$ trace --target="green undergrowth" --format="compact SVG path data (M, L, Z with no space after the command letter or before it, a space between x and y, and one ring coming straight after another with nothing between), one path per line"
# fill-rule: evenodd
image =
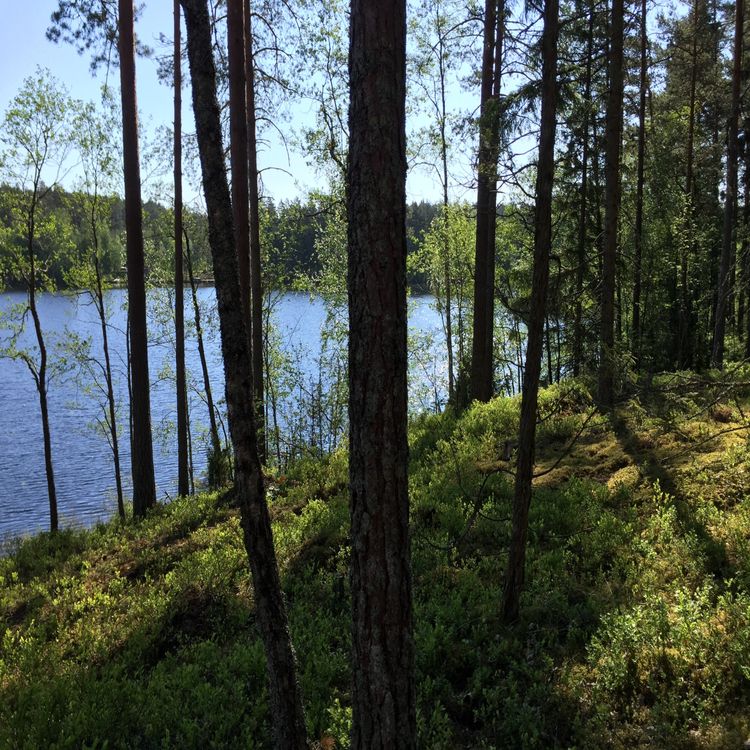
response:
M731 380L680 374L653 379L607 417L595 413L584 383L566 382L541 393L538 454L521 619L511 627L500 621L499 604L509 535L518 399L497 399L463 413L421 417L411 425L411 494L420 748L738 748L750 732L750 450L745 424L748 399L740 372ZM0 748L271 748L263 653L254 628L253 596L238 517L230 494L207 494L161 506L140 524L109 523L88 531L68 530L18 541L0 562ZM350 711L347 470L344 452L316 461L304 461L286 475L269 477L269 501L311 737L327 747L347 748Z

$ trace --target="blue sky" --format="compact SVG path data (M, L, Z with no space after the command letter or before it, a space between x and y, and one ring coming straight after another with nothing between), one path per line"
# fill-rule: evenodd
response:
M106 78L104 68L93 78L89 68L89 56L79 56L71 45L50 43L45 36L51 14L57 7L57 0L0 0L3 11L3 22L0 28L0 111L4 112L26 77L33 75L37 66L49 68L53 75L64 83L74 98L98 101L100 87ZM172 98L170 89L158 81L155 60L138 58L137 63L137 79L139 108L144 139L159 126L172 127ZM172 37L172 3L166 0L148 3L137 23L137 33L144 43L159 53L159 33ZM295 160L296 180L278 169L267 169L264 173L265 192L275 199L292 198L314 183L315 177L299 160ZM289 168L286 152L272 143L261 166ZM183 94L183 115L186 129L192 127L189 92ZM110 72L110 79L116 86L119 80L116 68ZM192 192L188 187L186 198L190 200Z
M51 14L57 7L57 0L0 0L3 21L0 25L0 114L4 112L26 77L33 75L37 66L49 68L53 75L64 83L74 98L96 101L106 72L102 69L95 78L90 73L88 55L79 56L71 45L50 43L45 36ZM324 180L310 169L300 154L289 153L277 142L270 141L259 157L264 193L277 201L303 195L309 188L320 188ZM137 83L143 141L160 126L172 127L172 97L170 88L157 80L155 60L138 58L137 63ZM159 52L159 33L172 37L172 3L168 0L150 0L137 23L137 33L143 42ZM440 200L440 188L429 175L412 172L407 187L410 200ZM193 128L189 94L187 90L183 96L183 116L185 129ZM311 116L309 106L303 103L297 106L292 113L296 126ZM186 200L190 201L195 195L195 188L186 187ZM116 69L110 72L110 78L115 86L119 81ZM149 195L149 186L145 185L144 194Z

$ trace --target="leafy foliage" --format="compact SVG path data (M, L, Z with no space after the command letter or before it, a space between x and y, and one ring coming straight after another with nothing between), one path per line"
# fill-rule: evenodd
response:
M501 552L508 540L511 488L502 451L518 420L518 397L473 406L458 419L452 412L420 417L412 426L411 486L420 744L429 748L654 747L719 748L738 745L749 729L744 709L750 699L750 515L733 488L750 453L742 432L722 433L741 418L729 395L707 409L714 397L682 385L682 400L667 400L673 381L668 376L612 419L588 419L588 392L575 381L541 392L539 474L554 464L582 427L586 427L555 470L538 478L531 513L527 583L521 621L511 628L500 623ZM253 627L253 602L237 513L228 494L182 499L156 510L140 525L113 523L86 532L70 530L13 542L0 562L0 746L203 747L270 747L263 654ZM268 480L275 537L305 697L310 736L346 748L350 723L347 455L340 450L323 459L304 459ZM715 436L703 449L680 455L686 435L694 442ZM728 393L725 377L713 393ZM727 469L717 460L729 451Z

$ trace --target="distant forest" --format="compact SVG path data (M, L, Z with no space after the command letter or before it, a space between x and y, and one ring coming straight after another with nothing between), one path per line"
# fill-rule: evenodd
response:
M263 234L264 269L277 288L311 288L323 269L316 247L316 237L324 233L333 208L330 195L274 203L270 198L261 202L261 230ZM48 231L37 238L37 254L56 290L74 287L68 271L78 253L85 251L88 240L88 226L83 207L87 204L82 194L54 186L46 197L44 209ZM174 243L173 234L174 210L154 200L146 200L142 208L147 281L153 285L172 283ZM121 196L114 194L101 199L107 206L106 219L100 233L102 266L104 273L112 283L125 283L125 202ZM205 284L213 280L206 215L187 208L183 209L186 232L191 243L192 259L198 279ZM426 231L441 209L439 203L413 202L407 205L407 246L410 257L416 253ZM0 236L0 288L25 289L25 280L7 260L10 238ZM6 228L12 225L9 206L18 202L20 190L5 184L0 187L0 224ZM424 270L410 263L408 277L413 293L428 292L428 281Z

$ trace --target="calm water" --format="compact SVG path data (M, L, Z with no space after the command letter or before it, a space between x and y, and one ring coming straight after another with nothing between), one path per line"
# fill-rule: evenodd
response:
M100 393L91 391L91 380L74 376L76 368L64 360L64 345L74 335L91 338L92 353L101 359L101 335L96 312L86 296L47 294L39 296L38 305L50 355L61 371L50 384L49 395L53 458L61 525L90 525L117 512L111 449L96 423L100 415ZM49 514L38 398L30 372L23 363L0 358L0 538L48 529ZM174 354L171 325L163 311L168 293L158 290L149 296L151 399L157 496L164 501L175 493L177 472L174 429L174 389L170 367ZM274 308L283 351L294 352L303 372L312 367L320 349L321 329L326 317L325 305L303 293L290 293L280 296ZM110 348L115 377L116 398L120 407L120 452L126 497L130 496L130 460L127 430L127 382L125 376L125 291L111 290L106 301L111 314ZM205 469L207 411L199 393L203 390L197 343L191 333L185 347L189 378L196 386L190 389L190 402L194 468L197 479ZM412 405L430 407L444 397L441 384L444 379L445 360L439 344L434 344L427 354L411 361ZM420 340L441 340L440 320L425 296L410 301L410 334ZM214 399L223 399L224 387L217 323L203 318L205 338ZM0 294L0 313L25 300L24 293ZM213 310L215 298L213 288L199 289L200 302L205 311ZM193 321L192 304L186 305L186 321ZM28 331L22 341L34 342Z

